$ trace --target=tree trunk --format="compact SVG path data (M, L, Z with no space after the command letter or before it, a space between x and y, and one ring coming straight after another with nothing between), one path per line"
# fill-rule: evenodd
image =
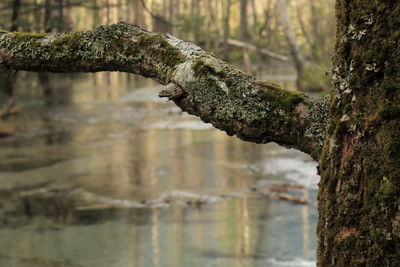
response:
M250 0L251 2L252 12L253 24L252 26L253 30L253 34L257 34L258 19L257 16L257 9L256 0Z
M303 72L306 65L306 61L298 46L295 32L290 21L289 15L287 7L287 0L277 0L276 5L277 5L277 9L279 21L283 29L285 36L287 40L288 47L292 56L295 67L298 75L297 82L297 88L300 89L302 88L300 83Z
M11 22L11 26L10 30L13 31L17 31L18 27L18 22L20 6L20 0L13 0L12 5L12 13Z
M191 16L193 21L194 21L192 29L193 33L193 41L197 44L199 44L200 40L200 33L201 29L200 25L201 15L201 11L200 4L201 0L191 0Z
M249 34L248 25L248 11L247 13L248 7L248 1L246 0L240 0L240 16L239 35L239 39L244 42L249 40L251 39L251 35ZM243 55L243 63L245 67L247 73L250 74L254 75L255 71L250 57L249 50L245 46L242 51Z
M230 34L230 17L231 1L233 0L223 0L224 3L226 3L226 5L224 8L223 25L223 47L222 54L224 59L227 60L229 56L229 52L228 41Z
M251 36L248 29L248 5L248 1L246 0L240 0L240 16L239 35L239 39L243 41L247 40L248 42L251 37Z
M388 1L338 0L336 5L338 21L336 51L334 58L333 80L335 88L332 92L331 117L328 135L320 161L321 180L319 185L318 266L400 266L400 92L400 1Z

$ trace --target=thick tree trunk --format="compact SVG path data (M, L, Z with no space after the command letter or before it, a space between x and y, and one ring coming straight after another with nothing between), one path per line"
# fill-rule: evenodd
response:
M320 170L321 176L319 196L318 251L318 266L400 266L400 92L400 1L387 1L339 0L336 7L338 18L336 53L334 57L333 82L335 87L332 93L331 117L328 135L320 161Z

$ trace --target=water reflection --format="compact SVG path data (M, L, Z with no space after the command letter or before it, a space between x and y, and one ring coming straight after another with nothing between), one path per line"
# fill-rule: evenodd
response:
M55 96L50 103L39 102L40 97L32 93L22 94L25 112L9 121L18 129L16 136L0 140L0 197L3 203L0 209L0 266L229 266L314 266L316 208L315 204L317 176L314 163L306 156L293 150L286 150L274 144L258 145L242 142L204 124L197 119L183 114L172 104L156 99L158 87L146 80L135 81L135 77L112 73L107 75L93 74L83 78L79 75L65 78L71 88L67 102L59 102ZM311 201L309 205L297 205L273 198L267 198L251 191L249 186L265 187L279 183L305 184L306 189L299 193ZM68 90L53 82L51 90Z

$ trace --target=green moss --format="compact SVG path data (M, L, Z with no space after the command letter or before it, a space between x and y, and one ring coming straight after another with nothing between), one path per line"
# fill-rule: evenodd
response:
M171 45L166 41L159 35L140 35L138 39L138 48L146 49L151 56L156 56L160 61L169 66L172 67L176 66L178 64L183 63L186 59L180 52L179 50Z
M44 33L26 33L16 32L12 32L12 33L15 37L20 39L20 40L24 41L32 39L40 39L46 36L48 34Z
M320 164L322 177L320 184L319 203L320 215L318 230L319 237L318 266L396 266L400 265L399 248L398 222L391 223L398 214L400 187L400 167L399 104L398 91L400 84L398 77L400 70L398 60L400 54L399 45L400 9L395 1L369 1L356 0L352 1L338 0L337 5L338 22L337 41L334 59L334 73L337 78L348 81L348 86L343 89L340 83L335 83L336 89L332 94L331 117L328 135L333 142L326 142ZM360 239L345 241L347 245L337 242L335 238L344 226L355 227ZM342 180L341 192L337 193L331 181ZM342 159L345 154L349 163L343 168ZM354 141L345 143L344 136L351 136ZM365 32L360 39L351 37L361 32ZM349 115L349 121L342 122L343 115ZM355 30L350 35L348 30L350 26ZM392 235L392 228L395 228L396 234ZM364 18L368 17L369 22Z
M215 75L221 78L224 78L225 76L224 72L218 70L210 64L206 63L204 59L195 59L193 65L193 69L196 75L197 76L207 74Z
M140 35L138 39L138 43L139 47L144 47L158 45L163 41L159 35Z
M304 101L304 96L301 92L292 90L284 89L275 84L262 81L257 81L256 83L259 87L261 94L262 98L266 101L272 106L276 108L281 108L287 111L292 111L295 106L300 103Z
M78 38L80 38L82 34L79 32L75 32L71 33L65 34L56 39L52 42L52 46L57 47L65 46L78 45L79 44L81 40Z
M194 60L193 67L192 65L193 69L193 70L196 76L198 76L202 74L203 74L203 69L205 64L203 60L199 59L195 59L197 60Z

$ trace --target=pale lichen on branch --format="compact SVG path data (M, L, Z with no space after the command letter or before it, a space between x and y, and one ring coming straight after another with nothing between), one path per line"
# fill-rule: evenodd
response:
M9 69L33 71L68 72L120 71L132 73L151 78L162 84L168 86L159 94L172 100L186 112L199 116L203 121L212 123L214 127L224 130L230 135L235 135L244 140L258 143L275 142L283 146L296 148L318 158L324 138L327 118L327 109L324 100L313 99L299 92L284 89L272 83L257 80L211 54L204 51L193 43L181 40L169 34L148 32L137 26L125 23L120 23L110 26L101 26L92 31L57 34L37 34L0 31L0 63Z

